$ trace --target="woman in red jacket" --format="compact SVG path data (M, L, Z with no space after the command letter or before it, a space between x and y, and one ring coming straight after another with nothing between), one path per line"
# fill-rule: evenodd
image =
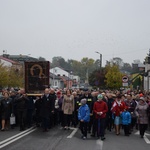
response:
M94 114L95 118L96 122L95 120L96 126L97 135L98 139L100 136L102 141L103 140L105 139L104 135L105 127L105 122L106 114L108 110L108 106L107 106L106 102L103 101L103 95L101 94L100 93L97 97L98 99L94 104L93 110L95 114L95 116Z
M117 97L113 104L111 109L113 113L115 118L114 119L115 129L116 135L119 135L120 133L121 117L120 116L123 111L125 110L126 106L124 102L124 101L121 100L121 95L119 95L121 94L117 95Z

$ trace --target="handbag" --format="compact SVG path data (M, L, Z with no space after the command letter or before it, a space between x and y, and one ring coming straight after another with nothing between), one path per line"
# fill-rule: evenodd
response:
M10 125L16 124L16 117L15 116L11 114L10 119Z

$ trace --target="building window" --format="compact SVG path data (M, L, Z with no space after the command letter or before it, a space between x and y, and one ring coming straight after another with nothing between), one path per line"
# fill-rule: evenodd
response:
M55 81L54 84L54 86L57 86L57 81Z
M57 69L54 68L53 71L54 74L57 73Z

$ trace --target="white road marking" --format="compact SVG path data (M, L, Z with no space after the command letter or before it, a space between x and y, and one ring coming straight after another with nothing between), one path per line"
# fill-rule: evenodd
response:
M146 143L149 144L150 144L150 140L144 135L144 137L143 137Z
M37 128L33 129L35 128L31 129L29 129L23 132L12 137L1 142L0 149L16 141L29 134L35 131L36 129L37 131Z
M102 150L103 146L103 141L99 140L96 141L97 148L96 146L96 150Z
M0 142L0 145L2 145L2 144L7 142L21 135L22 135L27 132L35 128L36 127L32 127L18 134L16 134L16 135L9 138Z
M69 128L74 130L72 132L67 138L72 138L78 130L78 128Z
M136 135L139 135L140 134L138 130L137 132L133 133Z
M150 137L150 134L146 133L145 133L144 137L143 137L146 143L149 144L150 144L150 140L146 137L149 135ZM140 135L140 132L138 131L134 134L136 135Z

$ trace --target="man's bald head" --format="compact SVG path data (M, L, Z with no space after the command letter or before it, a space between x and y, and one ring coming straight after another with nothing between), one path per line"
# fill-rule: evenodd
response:
M45 94L49 94L49 88L46 88L44 92Z

